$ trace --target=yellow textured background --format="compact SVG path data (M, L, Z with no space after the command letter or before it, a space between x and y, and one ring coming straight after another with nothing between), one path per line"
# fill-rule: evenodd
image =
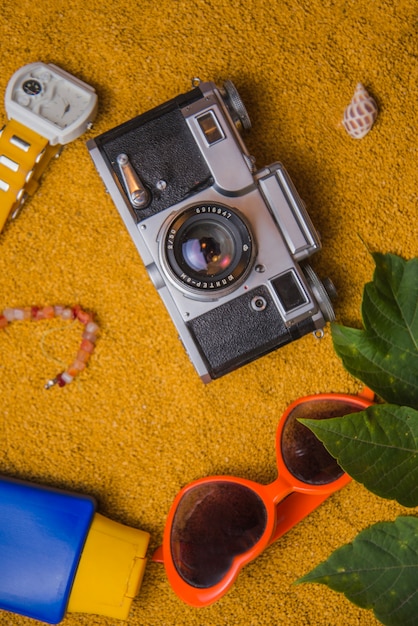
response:
M309 335L207 386L202 385L180 344L176 332L90 159L84 141L190 88L191 77L217 81L233 79L247 107L254 127L245 140L260 167L279 159L287 167L322 238L323 250L311 261L318 274L331 276L340 294L335 306L338 322L359 325L362 287L372 277L373 265L368 250L399 253L407 258L417 255L417 6L415 0L310 0L234 0L143 0L139 2L83 0L1 1L0 93L4 93L10 75L22 65L39 60L55 63L95 86L101 102L94 130L67 147L47 171L39 192L0 237L0 307L77 302L96 313L102 332L88 369L69 387L45 391L42 384L70 361L79 341L79 326L65 326L63 322L15 323L0 334L0 473L96 495L101 514L152 533L149 555L160 543L169 506L180 488L193 479L211 474L234 474L267 483L276 477L274 439L278 419L289 402L306 394L331 391L356 392L360 385L346 373L333 351L329 329L321 342ZM292 582L369 524L382 519L393 519L403 508L375 497L353 482L243 570L231 591L213 607L197 610L184 605L170 589L163 567L149 561L141 591L133 605L128 626L177 625L220 625L371 626L377 623L371 613L353 607L344 597L318 585L292 586ZM363 140L350 139L339 123L358 81L363 82L378 102L380 114L372 131ZM111 625L116 620L76 614L66 616L64 626ZM20 616L0 612L0 624L24 626L35 622Z

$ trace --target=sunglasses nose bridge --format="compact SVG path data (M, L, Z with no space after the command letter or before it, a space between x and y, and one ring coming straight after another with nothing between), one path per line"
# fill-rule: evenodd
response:
M287 479L279 475L276 480L269 484L264 487L265 493L266 498L276 504L283 499L293 491L292 485L287 481Z

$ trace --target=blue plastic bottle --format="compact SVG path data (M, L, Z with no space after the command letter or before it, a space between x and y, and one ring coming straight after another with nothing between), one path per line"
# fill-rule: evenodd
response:
M102 614L121 619L126 619L133 598L140 588L145 566L145 556L149 539L148 533L121 525L102 516L96 512L96 502L94 498L6 477L0 477L0 609L20 614L52 624L60 622L67 611L78 611Z

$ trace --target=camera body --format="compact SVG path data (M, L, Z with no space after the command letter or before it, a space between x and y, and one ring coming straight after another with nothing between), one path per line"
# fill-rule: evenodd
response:
M247 112L232 82L227 80L222 87L195 79L193 89L100 135L86 143L92 158L178 331L181 340L202 381L208 382L310 332L321 335L325 323L335 317L331 302L332 282L320 281L306 260L321 248L319 237L284 167L278 162L258 171L241 137L241 131L251 126Z

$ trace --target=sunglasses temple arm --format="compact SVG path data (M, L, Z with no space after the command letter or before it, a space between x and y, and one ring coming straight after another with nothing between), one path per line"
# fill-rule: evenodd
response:
M358 394L358 396L372 402L376 402L376 396L373 390L366 386L364 386Z
M282 500L276 506L276 524L275 529L270 539L269 544L270 545L282 536L302 520L306 517L328 498L330 494L307 494L294 492Z
M157 563L164 564L163 549L162 545L156 549L151 558L152 561Z

